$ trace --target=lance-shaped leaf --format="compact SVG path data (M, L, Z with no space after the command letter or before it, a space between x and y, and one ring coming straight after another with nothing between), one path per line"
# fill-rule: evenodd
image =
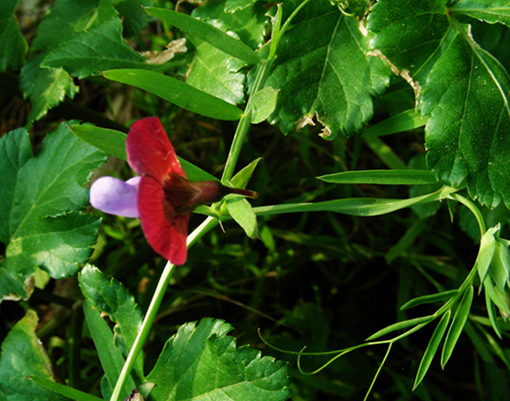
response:
M72 133L84 141L107 153L116 157L127 162L126 147L126 141L127 135L123 132L115 130L102 128L90 125L73 125L68 127ZM178 158L180 163L188 178L192 181L214 180L217 178L193 164L179 157Z
M220 50L235 57L246 61L255 64L259 62L259 57L252 49L241 41L230 36L219 29L207 23L181 13L166 9L149 7L145 9L149 14L158 18L170 24L175 26L181 30L198 38L210 44Z
M418 185L435 184L437 182L433 174L425 170L397 169L399 170L377 170L355 171L350 171L331 174L318 177L317 178L326 182L338 184L367 184L390 185Z
M289 397L287 370L286 364L275 360L271 357L261 357L260 352L245 346L236 349L236 339L226 335L233 327L223 321L206 318L198 323L188 323L180 327L177 333L168 340L153 370L147 377L147 381L156 384L150 395L149 401L164 401L168 400L183 401L215 399L219 401L240 400L256 400L275 401L284 400Z
M27 159L30 150L27 131L8 134L0 139L0 151L5 154L19 155L17 164L13 161L12 165L0 163L2 176L9 175L7 186L0 186L0 198L9 199L0 210L2 240L6 245L6 253L0 269L0 296L27 297L27 293L22 288L28 278L33 275L37 267L44 269L54 278L69 277L77 271L80 264L85 262L91 254L90 246L94 244L100 220L94 216L79 213L88 205L88 191L82 187L94 168L98 168L106 159L103 153L72 135L63 123L56 131L46 137L36 157Z
M413 387L413 391L419 385L425 376L435 355L438 348L443 337L449 322L451 314L449 309L443 316L437 326L431 338L420 363Z
M3 0L0 4L0 43L3 43L0 47L0 71L4 71L8 69L16 70L21 67L24 61L24 57L27 50L27 44L19 29L18 24L14 16L14 10L19 0Z
M228 103L221 99L201 91L174 78L158 73L146 70L130 69L121 69L104 72L103 76L108 79L134 86L147 91L175 104L187 110L206 116L223 120L239 120L243 114L242 110Z
M51 362L41 345L40 340L35 336L35 331L38 320L35 312L29 310L25 316L13 327L3 342L1 348L2 350L0 358L0 399L3 401L68 401L68 398L57 395L31 381L27 376L34 375L50 380L54 383L53 372L50 371Z
M366 341L372 341L378 338L397 331L415 327L419 325L426 325L434 319L434 315L428 315L430 316L425 316L417 318L409 319L404 321L398 322L378 331L366 339Z
M443 369L446 364L447 363L460 336L470 312L474 291L473 286L469 286L465 291L460 302L447 335L443 348L441 358L441 365Z
M309 3L300 11L292 22L291 28L287 29L279 42L274 63L265 85L281 90L278 96L277 108L270 121L279 124L283 133L294 132L308 124L315 124L314 119L324 127L322 137L332 139L339 133L350 136L360 130L373 115L372 95L381 93L388 82L389 71L379 58L366 56L366 38L359 32L357 19L345 15L326 1L315 1ZM286 2L282 9L288 10Z
M449 290L435 294L426 295L415 298L405 303L399 310L406 310L423 304L427 304L447 300L453 297L457 294L458 290L457 289L453 290Z

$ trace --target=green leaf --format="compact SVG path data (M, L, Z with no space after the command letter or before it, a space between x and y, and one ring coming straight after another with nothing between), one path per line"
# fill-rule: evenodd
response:
M51 381L39 376L28 376L32 381L49 390L55 393L76 401L103 401L103 399L94 396L64 385ZM51 400L55 400L53 393Z
M454 13L458 13L468 15L479 20L491 23L501 23L510 26L510 3L506 0L479 0L475 1L471 0L459 0L449 9Z
M339 132L349 137L360 130L364 124L371 119L373 112L372 95L380 94L389 81L389 71L378 58L367 56L365 52L367 39L359 32L357 19L344 15L338 8L332 6L326 1L314 1L307 4L296 16L291 27L286 30L276 52L276 57L265 85L280 90L277 108L271 119L271 123L279 123L281 131L285 133L298 131L307 124L314 124L313 118L323 126L322 136L327 139L333 139ZM288 10L286 2L283 10Z
M495 287L490 275L485 277L483 284L484 289L488 294L493 303L499 308L501 314L506 318L510 315L510 306L509 297L507 292L502 292L497 286Z
M457 187L467 182L469 196L492 209L503 200L508 207L510 203L510 173L505 164L510 156L510 139L506 133L510 128L510 111L508 97L510 90L510 77L498 61L475 43L470 33L470 27L455 18L459 15L447 8L444 0L381 0L374 6L369 19L368 29L377 34L371 42L373 51L381 52L414 88L422 115L429 117L426 129L427 162L430 170L434 172L438 179L450 186Z
M200 40L193 40L196 46L196 53L191 72L186 80L186 83L198 89L232 104L239 104L244 102L244 84L245 78L244 74L236 71L232 71L228 66L231 60L230 56L207 43Z
M223 1L208 1L205 5L195 8L192 13L192 17L211 23L216 23L219 21L227 27L227 31L234 32L240 39L244 43L252 49L257 49L266 43L266 36L268 28L270 22L264 2L258 1L244 7L239 8L233 12L227 12L224 8L228 5Z
M261 158L257 158L238 172L232 179L231 182L234 187L237 188L245 189L253 173Z
M131 37L138 33L142 29L146 28L150 18L143 9L143 7L149 7L153 5L153 0L113 0L115 7L119 13L123 23L124 33L126 37Z
M435 203L431 203L413 206L412 210L422 221L429 217L435 215L441 207L441 203L437 202ZM409 187L409 197L415 197L429 193L433 192L441 188L442 184L436 181L436 183L423 185L414 185ZM426 159L425 154L418 154L410 159L408 166L409 169L418 169L427 170Z
M411 110L407 110L399 114L390 117L374 125L363 131L363 136L376 137L383 136L406 131L409 131L426 125L428 118L422 117L420 113L413 109Z
M417 318L410 319L393 324L385 328L380 330L372 335L365 340L367 341L372 341L376 339L391 333L395 331L402 330L422 324L426 324L430 322L434 319L434 315L428 315L430 316L425 316Z
M497 240L496 239L494 253L491 261L489 269L489 273L493 281L496 285L500 291L505 292L509 279L510 257L510 253L507 245Z
M82 293L89 302L91 306L103 313L107 314L116 325L114 328L115 334L115 343L126 358L141 328L142 320L142 315L140 309L136 303L132 294L119 282L113 278L109 280L104 274L95 267L87 264L82 270L78 278L79 283ZM143 360L141 354L135 363L135 369L139 377L143 377Z
M415 205L426 203L448 198L450 193L455 191L451 188L445 188L431 194L409 199L387 199L365 198L350 198L328 201L312 203L280 204L280 205L256 207L254 210L257 215L268 215L289 213L329 211L339 213L358 216L374 216L388 213Z
M443 348L441 358L441 365L443 369L448 361L459 338L470 312L474 291L472 284L465 291L459 304L446 338Z
M481 239L479 252L475 264L477 268L480 279L480 282L484 282L486 273L489 269L494 253L496 245L496 241L494 236L497 231L499 231L499 227L495 227L488 229Z
M75 85L72 79L66 71L60 68L54 69L41 68L40 63L44 57L44 53L32 59L26 63L21 72L20 81L20 89L23 91L24 97L30 97L32 108L27 119L30 124L46 115L47 111L62 102L66 96L72 98L79 92L79 87Z
M257 1L258 0L226 0L225 3L225 12L227 12L232 13L236 11L241 10L251 5Z
M12 207L15 191L17 173L33 155L29 137L25 129L20 128L4 136L0 139L0 211L7 211ZM9 241L11 233L10 229L9 220L2 217L0 220L0 242L5 244Z
M3 401L64 401L69 400L39 386L29 379L27 376L34 375L42 377L48 380L54 381L50 368L51 362L35 333L36 326L38 321L35 311L29 310L26 314L9 332L2 344L2 350L0 360L0 399Z
M112 5L111 0L101 0L98 2L94 2L87 0L61 0L54 4L37 29L37 33L30 51L55 49L62 44L62 38L68 39L79 32L83 32L106 21L118 18L117 13Z
M108 79L137 87L156 95L185 109L205 116L223 120L239 120L243 114L242 110L218 98L201 91L174 78L150 71L133 69L120 69L104 72L103 76Z
M125 143L127 135L123 132L115 130L101 128L90 125L73 125L68 127L71 132L85 142L90 144L95 147L122 160L127 160L126 149ZM217 180L217 178L189 162L179 157L178 158L189 180L193 181L212 180Z
M510 111L508 103L508 94L510 90L510 78L499 62L469 39L463 33L459 33L451 41L447 49L436 63L424 89L421 104L423 114L430 115L426 130L427 161L430 169L435 172L438 178L452 186L457 186L467 179L469 195L490 208L495 208L503 199L507 207L510 205L510 173L506 162L510 157L510 138L506 134L510 129Z
M241 226L248 236L253 239L258 238L259 234L258 229L256 216L249 202L245 198L237 197L230 197L226 199L226 206L229 213L232 218Z
M89 330L97 350L99 358L109 385L109 390L113 389L119 376L124 364L124 359L120 351L114 346L114 337L108 325L100 315L99 311L93 309L87 299L83 305L85 316ZM136 387L131 375L124 384L122 394L126 397L131 393L131 389ZM103 394L104 398L108 398L111 394Z
M257 124L266 120L274 111L276 107L277 102L277 98L279 90L276 90L270 87L266 86L253 95L250 102L253 112L251 120L252 120L252 124Z
M435 330L431 338L420 363L413 387L413 391L417 388L425 376L435 355L438 348L443 337L450 320L451 312L449 309L442 317Z
M364 141L372 150L379 158L385 165L391 169L406 169L407 166L391 147L386 144L380 139L374 136L363 136Z
M497 320L495 308L488 291L485 291L485 294L486 306L489 319L494 330L500 339L502 338L501 333L501 329L499 324Z
M145 9L149 14L162 20L178 28L183 31L208 43L220 50L232 56L256 65L260 61L258 56L251 48L241 41L234 38L223 32L214 26L181 13L166 9L149 7Z
M85 32L79 33L48 54L44 59L40 66L54 68L63 68L73 76L83 78L92 75L99 75L100 72L112 69L121 68L152 68L150 65L145 63L145 58L130 48L126 42L122 39L122 27L120 19L114 19L105 22Z
M286 400L289 396L287 370L286 364L275 360L271 357L261 357L259 351L246 347L236 348L236 339L226 335L233 327L223 321L207 318L201 320L199 324L188 323L180 327L177 333L168 340L153 370L147 377L147 381L156 384L150 395L150 401L161 401L171 399L175 401L212 399L220 401L241 400L256 400L275 401Z
M401 170L377 170L351 171L343 172L321 176L316 178L326 182L340 184L367 184L390 185L423 185L437 182L433 174L425 170L415 170L403 169Z
M28 47L24 38L19 29L18 24L14 15L14 10L19 0L2 0L0 3L0 43L3 43L0 47L0 72L4 71L8 69L17 70L23 65Z
M39 266L55 278L69 277L77 271L79 266L87 260L93 250L89 247L95 243L99 221L96 216L78 213L88 205L88 191L82 187L90 176L93 169L97 168L106 161L106 155L72 135L63 123L55 132L46 136L37 155L28 159L27 139L20 138L20 134L28 137L28 133L17 132L6 135L0 139L0 148L4 154L22 154L26 161L22 166L13 164L6 171L15 179L10 179L7 187L0 188L0 197L11 197L12 201L0 210L0 219L4 228L2 242L7 240L5 258L0 269L0 294L2 298L8 295L25 298L29 295L20 288ZM8 237L5 236L5 227L8 227ZM14 148L19 143L22 149ZM15 289L5 285L14 285ZM0 170L0 175L6 174Z
M438 302L447 300L453 297L458 293L457 289L453 290L450 290L434 294L426 295L415 298L405 303L399 310L406 310L420 305Z
M448 18L445 11L445 0L380 0L372 8L368 22L368 30L376 34L370 42L370 46L373 51L380 52L401 72L407 70L411 77L417 78L421 84L438 55L437 53L448 30Z

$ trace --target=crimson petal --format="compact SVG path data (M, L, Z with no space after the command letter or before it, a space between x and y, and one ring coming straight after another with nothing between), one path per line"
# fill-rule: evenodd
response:
M152 177L161 182L166 174L173 173L186 177L174 150L158 117L149 117L136 121L132 126L126 139L126 149L128 158L128 162L135 172L142 176L146 175Z
M138 196L138 205L143 232L152 248L159 254L175 265L181 265L185 263L187 255L187 245L186 243L190 213L183 214L170 221L165 214L165 194L161 183L154 176L142 176L139 187Z

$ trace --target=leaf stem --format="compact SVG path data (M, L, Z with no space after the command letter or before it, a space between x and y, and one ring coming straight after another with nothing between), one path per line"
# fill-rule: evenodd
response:
M156 289L144 319L141 329L136 338L131 348L120 374L112 394L110 401L119 401L120 392L124 384L132 369L136 359L143 347L143 345L149 333L160 306L173 273L175 266L168 261L160 278ZM187 241L188 248L192 246L196 241L216 225L218 224L217 220L209 217L188 236Z
M485 222L483 216L477 206L470 200L456 193L455 194L451 194L451 197L455 200L461 203L465 206L472 212L476 219L480 229L481 237L485 234L486 230L486 227Z

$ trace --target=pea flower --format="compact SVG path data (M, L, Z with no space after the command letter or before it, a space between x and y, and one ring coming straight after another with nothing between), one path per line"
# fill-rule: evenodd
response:
M126 145L128 163L139 176L125 182L113 177L101 177L93 183L90 190L90 201L92 206L108 214L113 214L129 217L140 217L142 229L148 242L156 252L177 266L185 263L187 255L187 247L186 243L189 219L192 211L198 206L217 202L227 195L232 193L254 198L258 197L256 192L223 186L219 181L189 181L184 172L160 121L156 116L139 120L133 124L127 136Z

